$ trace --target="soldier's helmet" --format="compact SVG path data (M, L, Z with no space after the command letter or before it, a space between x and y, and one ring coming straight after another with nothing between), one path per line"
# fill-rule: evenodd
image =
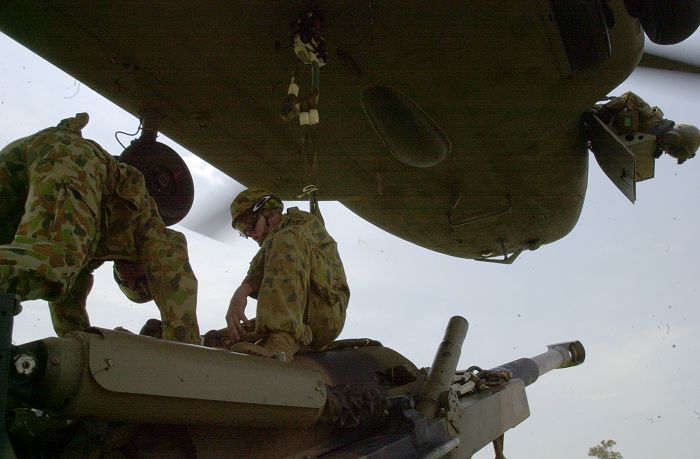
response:
M145 267L140 263L124 261L114 261L113 274L114 278L122 292L132 301L136 303L145 303L154 299L150 291L145 273Z
M677 159L679 164L689 159L694 157L700 145L700 130L695 126L684 124L679 124L674 126L672 130L662 139L663 149L670 155Z
M239 228L241 221L245 215L251 214L255 214L260 211L266 209L274 209L281 212L284 208L282 200L267 190L262 188L250 188L238 194L234 199L230 207L230 211L232 219L232 226L244 235L245 233L245 228Z

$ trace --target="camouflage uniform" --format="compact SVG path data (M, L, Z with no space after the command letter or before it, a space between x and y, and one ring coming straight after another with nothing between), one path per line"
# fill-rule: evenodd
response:
M89 121L86 113L62 121L56 128L48 128L28 137L13 142L0 151L0 214L3 218L0 228L0 265L0 291L15 293L23 300L38 299L49 300L54 327L59 336L69 331L80 330L90 325L84 304L92 285L92 272L104 260L129 260L145 263L149 286L164 322L164 338L186 342L199 343L199 333L196 316L196 300L197 282L189 264L185 237L181 234L165 227L154 201L146 191L143 175L131 166L120 163L94 142L81 137L81 130Z
M245 280L257 294L256 334L266 335L277 332L284 332L294 337L301 346L311 350L321 350L333 341L343 329L350 292L348 288L343 265L338 253L336 243L327 232L323 224L316 216L291 207L278 224L265 239L261 248L252 261Z
M617 130L617 135L629 134L636 131L656 136L656 150L653 155L654 159L660 157L664 152L677 159L678 165L695 156L700 140L700 132L697 127L685 124L676 124L672 121L664 118L662 110L657 107L652 107L637 95L631 92L627 92L603 105L601 111L602 118L606 122L611 122Z
M636 129L641 132L654 134L655 129L664 120L664 113L657 107L652 107L640 97L631 92L626 92L621 95L614 98L603 106L604 117L609 120L624 110L631 112L637 112L638 120L638 125Z

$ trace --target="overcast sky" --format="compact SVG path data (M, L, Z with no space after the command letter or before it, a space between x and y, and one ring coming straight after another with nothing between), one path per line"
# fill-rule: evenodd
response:
M329 232L338 242L352 293L346 325L340 338L371 337L400 352L420 366L429 366L450 315L464 315L470 325L459 368L477 365L485 368L543 352L547 344L577 339L585 345L588 359L580 367L549 373L528 389L531 417L506 435L505 453L508 458L586 458L589 446L611 437L626 459L697 458L700 450L700 361L697 262L700 257L699 236L700 158L678 166L670 156L657 161L655 179L637 185L637 204L631 205L603 175L591 155L588 193L579 223L565 239L524 254L510 267L454 258L431 252L392 236L367 223L337 203L321 203ZM115 155L122 151L114 136L115 131L135 132L138 120L4 36L0 36L0 146L85 110L92 118L84 133ZM202 332L226 325L223 318L231 294L239 283L257 246L232 233L224 211L240 186L174 143L169 143L187 159L196 180L197 199L188 224L195 227L209 212L220 212L225 243L202 236L181 225L176 227L188 237L192 265L199 280L198 313ZM675 121L700 125L697 105L699 82L674 73L640 69L614 93L632 89ZM159 316L155 304L131 304L115 286L108 266L98 272L88 309L93 325L110 328L120 325L137 332L146 319ZM44 301L24 302L24 311L15 320L14 342L19 343L54 335ZM490 446L474 457L493 458ZM697 60L699 49L689 49ZM254 315L253 303L249 304L249 316ZM121 135L122 144L131 140Z

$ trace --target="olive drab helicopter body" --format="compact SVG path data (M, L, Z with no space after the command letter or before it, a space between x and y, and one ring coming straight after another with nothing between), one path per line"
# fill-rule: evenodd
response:
M286 200L298 197L305 186L315 185L320 200L338 200L358 215L390 233L424 247L453 256L491 260L534 249L564 237L577 223L586 192L588 163L586 135L581 126L580 115L628 77L642 59L645 29L658 43L677 43L697 28L697 2L612 1L588 0L575 2L539 1L488 4L415 4L408 8L401 2L317 2L307 5L277 1L252 6L248 3L207 3L118 3L99 9L89 2L2 2L1 30L133 114L157 113L159 130L243 184L265 186Z
M165 134L243 184L263 186L287 201L315 189L319 199L337 200L376 226L425 248L458 257L510 263L524 250L532 250L566 236L576 224L585 198L590 147L611 135L603 123L582 123L582 115L627 78L643 59L655 67L672 65L644 56L645 33L657 43L675 44L690 36L699 24L700 2L633 0L530 1L433 3L327 1L305 2L114 2L97 6L93 2L7 0L0 3L0 30L142 120L145 135L121 158L142 168L151 192L174 203L162 205L172 222L181 219L192 204L191 178L172 154L153 146L156 131ZM421 369L399 354L370 339L340 340L323 353L299 355L292 364L201 346L186 345L128 333L96 328L12 346L12 318L21 308L12 296L0 293L0 451L7 457L87 456L262 457L469 457L493 441L497 459L503 458L504 433L530 416L524 388L549 370L581 364L586 354L579 341L550 345L545 353L489 369L456 370L468 323L461 317L451 318L431 368ZM647 140L636 145L612 142L607 155L596 152L596 159L626 195L633 196L635 180L618 180L649 147Z

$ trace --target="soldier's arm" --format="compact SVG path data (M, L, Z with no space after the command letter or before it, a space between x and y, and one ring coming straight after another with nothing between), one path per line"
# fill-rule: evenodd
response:
M245 313L248 297L256 298L260 289L264 275L265 261L265 249L261 248L253 258L246 276L231 298L226 315L227 326L234 342L237 342L245 332L244 327L250 327L250 323Z
M240 340L241 335L245 333L244 327L250 328L250 323L245 313L245 309L247 305L247 297L253 293L253 288L249 283L244 280L234 293L230 301L226 316L226 320L233 342L236 342Z
M147 197L148 202L141 211L142 215L147 216L150 208L151 216L143 220L137 229L139 261L145 265L148 284L163 321L163 338L183 342L198 344L200 340L196 311L197 295L197 281L189 262L186 239L183 234L166 227L157 213L157 208L151 197Z

